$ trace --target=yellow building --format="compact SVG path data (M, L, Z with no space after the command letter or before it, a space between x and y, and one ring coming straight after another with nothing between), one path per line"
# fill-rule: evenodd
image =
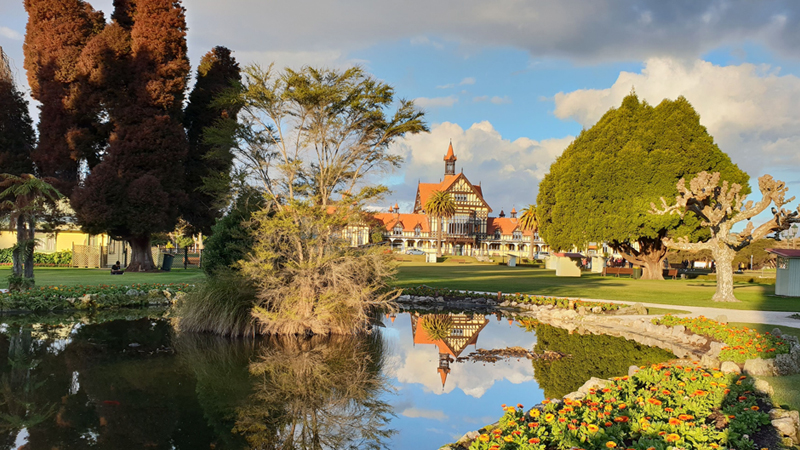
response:
M129 246L124 242L115 240L105 234L91 235L74 228L63 227L51 232L37 230L35 237L38 241L35 251L39 253L50 253L66 251L73 251L73 267L108 267L118 260L124 261L127 247L127 254L130 254ZM0 248L9 248L16 244L16 231L6 230L0 230Z

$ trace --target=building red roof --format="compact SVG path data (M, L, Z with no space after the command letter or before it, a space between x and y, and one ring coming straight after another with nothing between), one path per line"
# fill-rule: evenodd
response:
M800 249L766 249L767 252L774 254L778 256L792 258L800 258Z
M562 252L560 253L553 253L554 256L561 257L578 258L582 258L585 256L580 253L568 252Z
M495 231L499 229L501 235L510 235L519 228L519 218L496 217L489 217L487 220L487 234L491 235L495 233ZM523 230L523 236L530 236L533 234L531 230Z
M455 175L445 175L444 180L439 183L418 183L418 195L421 207L423 208L434 191L447 191L459 178L463 177L466 182L473 188L480 199L486 205L490 212L493 211L483 197L481 186L474 186L466 177L463 173Z
M377 213L373 216L382 223L386 230L392 230L398 222L400 223L404 231L412 232L418 224L422 232L430 232L430 228L427 215L421 214L406 214L384 213Z
M447 152L447 153L444 158L444 161L450 161L455 162L457 159L454 153L452 143L451 141Z

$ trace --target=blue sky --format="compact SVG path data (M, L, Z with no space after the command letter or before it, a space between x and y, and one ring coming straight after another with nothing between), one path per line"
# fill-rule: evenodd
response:
M386 199L386 205L398 202L404 211L411 208L417 181L437 181L443 172L442 157L451 138L459 160L457 165L475 184L479 181L495 213L535 202L539 182L549 166L583 127L591 127L607 108L617 106L632 87L651 104L683 94L694 106L721 148L754 179L766 172L789 183L790 195L800 195L800 78L800 4L789 0L725 1L503 0L489 3L472 0L385 2L354 0L348 2L299 0L293 2L186 0L190 57L194 63L215 44L229 46L241 62L298 67L304 64L342 67L358 64L395 87L398 97L413 98L426 110L432 133L400 141L392 150L406 157L403 169L385 178L395 192ZM0 45L13 59L23 85L22 46L27 18L21 1L14 0L0 3ZM110 15L110 0L90 2Z

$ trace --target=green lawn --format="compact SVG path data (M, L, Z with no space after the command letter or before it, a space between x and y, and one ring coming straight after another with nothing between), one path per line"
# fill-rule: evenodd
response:
M116 285L124 285L142 283L193 283L205 278L201 269L174 269L169 272L147 273L136 273L132 272L121 275L110 275L110 270L106 269L53 268L35 268L34 273L37 286L58 285L95 285L99 284ZM0 270L0 288L7 288L7 278L11 273L10 268L5 267Z
M496 265L445 263L433 265L414 261L401 263L395 284L399 286L414 286L423 284L434 287L480 291L547 295L648 302L684 306L709 306L732 309L751 310L800 311L800 298L791 299L774 296L774 285L739 283L735 284L735 292L741 303L712 303L710 300L715 290L715 283L711 281L687 280L637 280L620 277L603 277L598 274L586 274L579 278L556 277L554 271L527 267L511 267Z

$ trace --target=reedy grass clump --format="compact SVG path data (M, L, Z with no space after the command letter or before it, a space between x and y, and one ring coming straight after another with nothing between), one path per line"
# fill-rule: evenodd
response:
M256 289L248 280L232 270L218 270L204 282L200 284L176 304L179 330L189 332L209 332L222 335L239 336L253 336L257 334L258 328L252 310L256 300Z
M453 326L453 322L451 316L446 314L432 314L430 315L425 315L421 320L421 326L427 333L431 340L438 340L446 338L450 335Z

